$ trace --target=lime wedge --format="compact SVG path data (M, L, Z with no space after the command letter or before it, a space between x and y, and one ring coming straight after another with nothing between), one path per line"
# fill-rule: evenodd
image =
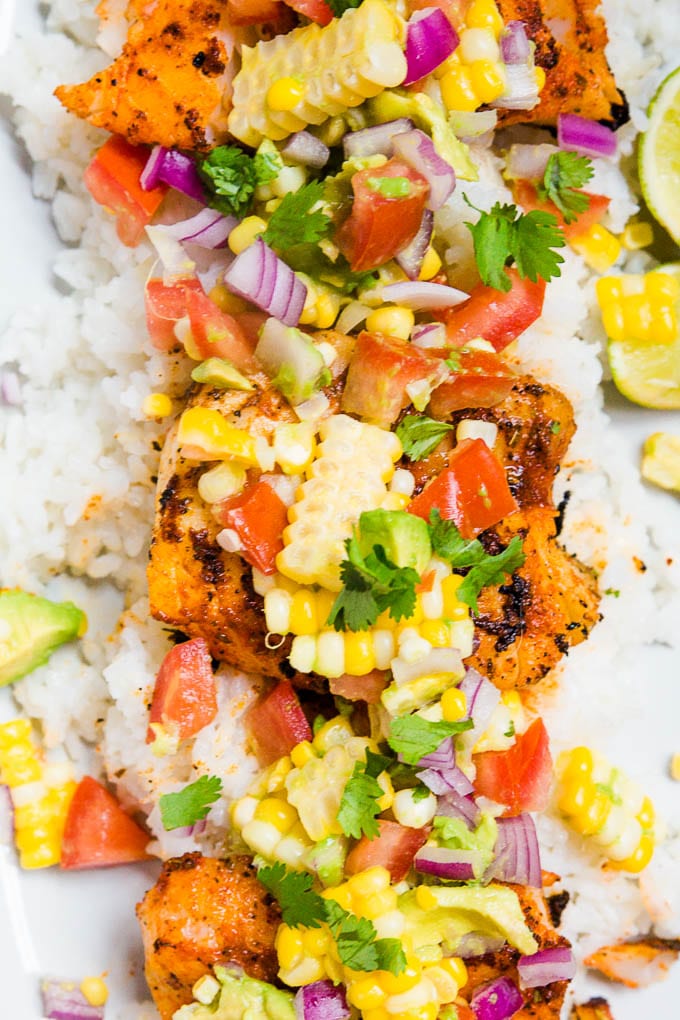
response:
M680 245L680 190L677 185L680 180L680 66L662 82L648 108L649 127L641 136L638 155L640 181L643 195L650 211L657 221L666 229L676 242Z
M618 390L631 401L646 407L658 409L680 409L680 333L672 343L652 343L631 339L619 341L608 340L608 356L613 379ZM680 261L658 267L657 271L676 276L680 281ZM680 321L680 301L678 307L678 321Z

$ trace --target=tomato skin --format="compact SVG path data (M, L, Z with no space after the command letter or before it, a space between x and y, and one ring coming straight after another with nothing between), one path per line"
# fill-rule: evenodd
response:
M68 870L103 867L147 860L146 847L150 839L149 835L128 816L114 797L99 783L91 777L85 776L78 785L68 810L63 837L60 864L63 869Z
M245 560L268 576L276 572L276 557L283 549L282 533L288 523L286 506L268 482L258 481L248 486L239 494L221 501L214 508L214 513L221 524L237 532L243 547L240 553Z
M449 375L432 393L428 408L428 414L435 418L447 418L452 412L468 408L491 407L502 401L510 392L517 377L515 372L496 354L484 351L463 350L458 353L459 367L452 370Z
M122 136L112 135L98 151L84 172L83 179L93 198L100 204L111 210L117 217L116 227L119 238L126 246L135 247L142 238L146 225L150 222L168 189L164 184L145 192L141 187L140 177L148 159L148 149L131 145Z
M152 346L158 350L167 352L177 346L179 342L174 332L176 322L187 314L187 305L186 294L187 290L203 291L200 282L195 276L177 280L170 284L165 284L162 278L152 278L147 281L145 292L145 302L146 324Z
M565 223L562 213L552 201L548 200L543 201L539 199L535 185L525 180L520 180L513 183L513 196L517 204L527 212L535 210L545 211L554 215L568 240L581 234L600 221L604 216L610 204L610 198L602 195L579 191L580 194L587 194L590 201L588 208L578 215L569 224Z
M311 728L302 710L296 693L289 681L283 679L266 696L249 710L246 719L246 728L255 745L256 754L261 765L266 766L286 755L300 742L312 739Z
M511 289L506 293L480 283L472 291L468 300L447 312L445 316L448 342L453 346L461 347L480 336L492 344L497 352L501 351L520 335L541 315L545 291L545 281L540 279L535 283L520 277L516 269L512 268L507 271L511 280Z
M517 736L515 744L505 751L488 751L472 756L476 767L475 790L477 794L486 796L497 802L507 805L509 815L515 815L527 811L541 811L545 809L549 799L552 774L552 759L549 747L549 737L542 719L537 718L524 733Z
M411 402L406 390L407 385L420 381L435 380L446 376L447 371L442 359L403 340L380 333L370 333L365 331L359 334L349 366L345 387L341 400L342 410L359 416L386 427L395 422L401 410Z
M245 332L233 316L223 311L200 289L191 289L186 291L186 305L192 338L196 349L202 358L217 357L229 359L240 370L247 373L256 371L258 366L253 353L254 348Z
M350 851L345 862L345 870L348 875L356 874L370 867L383 866L390 872L392 882L400 882L406 877L411 868L415 854L426 842L428 835L428 828L411 828L390 820L376 819L381 833L372 840L363 835Z
M326 26L334 17L333 12L324 0L284 0L285 3L296 12L306 17L310 20L322 26Z
M335 241L349 262L352 270L358 272L374 269L388 261L412 241L420 227L429 191L429 187L425 179L408 165L395 158L376 168L359 171L352 176L354 199L351 213L336 232ZM396 198L389 198L370 187L370 179L403 177L409 180L411 186L409 195Z
M459 441L449 456L448 466L427 485L406 507L407 511L428 520L432 509L438 509L443 520L453 520L464 538L473 538L517 509L517 504L510 491L503 465L482 439Z
M172 647L164 658L156 678L149 717L149 723L158 725L174 737L183 740L197 733L214 719L218 711L215 682L210 655L206 641L202 638L195 638ZM145 741L151 743L160 738L150 724Z
M352 701L362 700L369 704L379 704L381 694L388 684L388 674L386 670L375 669L361 677L348 674L343 674L336 678L329 679L329 689L331 693Z

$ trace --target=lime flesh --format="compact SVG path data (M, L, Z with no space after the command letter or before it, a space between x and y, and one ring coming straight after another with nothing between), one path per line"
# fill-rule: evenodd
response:
M649 124L647 131L641 136L639 148L639 176L643 195L650 211L655 218L669 233L676 243L680 244L680 124L680 66L662 82L648 108Z

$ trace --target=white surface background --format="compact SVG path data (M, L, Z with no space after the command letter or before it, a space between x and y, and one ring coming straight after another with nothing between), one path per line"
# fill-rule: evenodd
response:
M74 978L107 971L112 994L106 1020L122 1019L124 1005L144 998L139 937L133 907L152 880L153 868L127 867L87 873L62 873L55 869L33 873L20 873L11 850L0 846L0 1019L5 1020L37 1020L41 1015L37 988L40 975ZM46 204L32 199L26 155L13 138L7 123L8 107L0 105L0 330L15 310L40 300L41 293L51 285L50 261L59 246ZM637 666L641 681L649 691L646 719L631 719L629 726L608 735L601 748L622 764L634 757L636 771L649 776L652 793L659 813L677 813L680 786L666 777L671 754L680 750L680 668L672 650L655 646L642 651ZM667 982L638 993L615 989L602 982L592 982L593 994L605 995L614 1006L615 1020L676 1020L680 1015L680 962ZM638 463L641 441L649 433L663 427L680 433L680 416L644 411L613 397L612 411L632 462ZM35 3L21 0L20 19L26 23L35 18ZM11 2L0 0L0 50ZM0 719L11 712L11 700L8 690L0 692ZM659 493L656 505L666 507L676 497ZM136 1020L136 1011L125 1009L124 1020ZM8 479L0 479L0 494Z

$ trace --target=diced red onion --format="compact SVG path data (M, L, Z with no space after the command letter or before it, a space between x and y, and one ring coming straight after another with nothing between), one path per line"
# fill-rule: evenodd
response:
M324 167L330 157L330 148L310 132L303 130L289 136L282 146L280 151L290 162L319 169Z
M437 814L448 817L457 818L465 821L469 828L475 828L479 824L481 813L472 796L463 796L452 790L439 797L437 807Z
M393 120L345 134L343 141L343 148L345 159L364 158L380 154L390 157L393 153L393 138L398 134L410 131L415 127L414 122L408 118L398 118Z
M612 157L616 152L617 145L615 133L609 128L595 121L573 114L558 114L557 129L558 144L560 148L595 157L601 156Z
M536 181L543 177L549 157L558 152L557 146L547 143L542 143L537 145L527 144L513 144L508 151L506 158L505 176L513 180L521 180Z
M434 213L428 209L424 209L420 227L412 242L395 255L395 260L411 280L417 280L432 237L434 218Z
M445 738L436 750L425 756L420 759L417 764L419 768L447 769L455 767L455 751L453 741L451 736Z
M526 32L525 22L514 20L506 22L505 30L500 39L500 47L502 60L507 65L519 64L527 61L530 55L530 47Z
M429 209L435 211L445 203L454 191L456 183L455 171L451 165L438 154L430 137L419 129L405 131L395 136L393 140L394 153L425 178L431 189L425 206Z
M496 108L518 110L531 110L539 103L539 94L533 67L526 63L505 65L506 87L505 92L490 105Z
M441 348L446 347L446 327L441 323L427 323L414 326L411 336L411 341L414 345L425 349L430 348Z
M89 1003L75 982L64 982L53 979L44 979L41 983L41 990L44 1017L48 1020L104 1020L105 1012L104 1006L94 1006Z
M351 1015L342 986L334 985L330 980L321 980L299 988L295 996L294 1004L297 1020L345 1020Z
M19 377L16 372L9 370L3 370L0 374L0 397L5 404L11 406L21 406L22 400L21 387Z
M521 956L517 965L521 988L533 988L542 987L556 981L569 981L576 975L576 963L571 949L565 945L542 950L530 956Z
M251 245L239 254L224 275L224 282L231 291L251 302L286 325L293 326L298 324L307 294L307 288L291 269L258 237Z
M195 264L194 272L199 279L206 294L210 293L214 286L222 280L224 274L236 257L228 247L221 248L214 250L201 247L186 241L184 248L187 254Z
M500 700L500 692L491 682L472 668L468 668L458 688L466 695L467 703L467 713L474 723L474 730L477 737L483 732Z
M407 23L406 55L407 73L402 85L407 85L419 80L429 74L449 57L459 45L458 34L442 10L437 7L431 7L414 13Z
M393 302L417 310L424 309L447 308L461 303L467 300L469 295L455 288L436 283L419 281L407 281L388 285L382 288L380 296L385 302Z
M198 172L192 159L183 153L157 145L152 150L146 165L140 177L140 183L143 190L148 191L152 189L162 182L204 204L206 201L204 192Z
M477 851L428 846L424 846L416 854L414 860L415 870L425 874L429 874L441 879L456 881L469 881L474 879L480 868L480 855Z
M234 216L225 216L216 210L206 207L191 218L162 227L171 236L182 242L197 245L203 248L216 249L225 246L229 235L238 222Z
M443 796L450 792L456 793L462 796L466 796L473 792L473 785L458 766L448 769L428 769L418 772L418 778L437 796Z
M172 830L173 835L181 838L185 838L193 836L199 836L205 832L207 825L207 817L206 819L202 819L191 825L178 828Z
M352 301L343 309L337 320L334 328L341 333L348 334L352 332L355 327L365 320L371 312L371 308L357 301Z
M531 815L524 813L514 817L497 819L498 835L494 851L494 858L485 877L489 880L494 878L504 881L541 888L542 884L541 866L539 847L534 823Z
M520 1010L524 1004L524 1000L517 986L508 977L501 977L476 988L470 1000L470 1006L477 1020L507 1020Z

